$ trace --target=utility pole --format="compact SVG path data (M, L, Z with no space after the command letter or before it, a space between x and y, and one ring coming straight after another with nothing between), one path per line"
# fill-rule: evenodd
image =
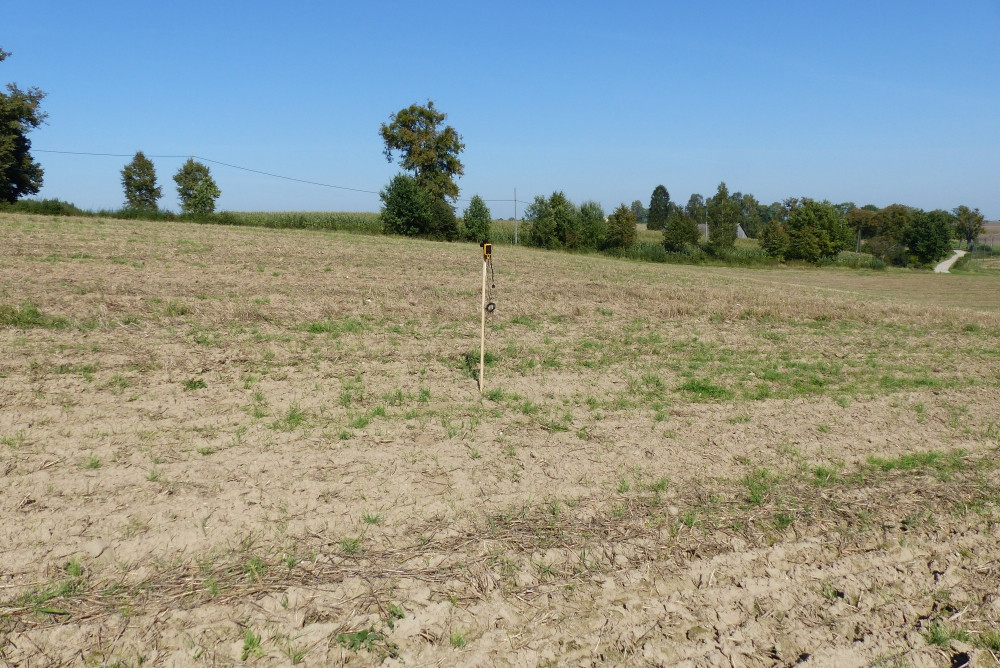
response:
M515 224L514 239L514 245L518 245L518 230L517 207L517 201L516 186L514 189L514 220Z

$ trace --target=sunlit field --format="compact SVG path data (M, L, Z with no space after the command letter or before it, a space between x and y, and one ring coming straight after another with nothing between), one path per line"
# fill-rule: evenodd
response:
M482 252L476 243L440 243L328 231L0 214L0 547L0 658L13 665L269 664L338 665L950 665L961 654L986 667L1000 654L1000 472L1000 273L991 270L950 275L889 269L687 266L541 251L499 243L494 253L497 310L487 318L485 384L478 388Z

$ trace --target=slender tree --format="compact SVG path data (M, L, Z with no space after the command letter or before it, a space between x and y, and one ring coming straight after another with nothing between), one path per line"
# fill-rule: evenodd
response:
M665 186L659 185L654 188L651 197L648 212L647 225L647 229L654 230L660 230L664 228L671 210L671 206L670 196Z
M634 200L630 207L634 214L638 223L643 223L648 222L648 210L645 208L640 200Z
M702 195L695 193L690 196L684 209L687 214L695 221L696 225L703 225L707 224L707 209L705 201Z
M468 207L465 210L463 214L463 222L466 238L472 240L481 240L489 238L492 219L490 210L483 199L478 194L473 196Z
M43 183L43 169L30 153L31 143L27 136L30 131L43 123L46 117L39 107L46 94L36 87L23 91L12 83L6 85L7 93L0 93L0 202L13 203L22 196L37 194ZM0 63L11 54L0 49Z
M603 208L598 202L591 200L583 202L579 207L579 223L581 246L585 248L594 249L600 248L604 242L607 231L607 225Z
M725 182L721 182L715 195L708 201L707 210L710 248L715 252L725 251L733 247L737 236L737 227L739 223L741 213L739 204L731 198Z
M156 173L152 162L144 155L142 151L138 151L131 162L124 167L121 172L121 179L126 199L125 208L143 211L157 211L157 200L162 197L162 190L156 183Z
M549 205L554 219L556 235L561 242L562 246L568 249L575 249L579 247L582 241L579 226L579 213L577 209L561 190L550 195Z
M740 202L741 216L740 224L748 237L753 238L759 238L763 225L763 221L760 214L760 204L752 194L743 194Z

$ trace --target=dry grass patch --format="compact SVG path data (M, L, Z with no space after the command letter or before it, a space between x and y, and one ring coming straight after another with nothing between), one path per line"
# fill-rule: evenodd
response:
M492 655L524 662L588 660L649 665L762 656L790 664L806 653L828 663L940 657L942 634L964 633L983 658L995 609L998 420L997 309L982 296L999 286L990 274L958 277L834 270L743 270L642 264L500 246L495 251L499 307L489 321L486 392L478 392L479 247L333 233L216 227L174 223L3 217L0 235L9 260L0 266L0 454L0 544L7 546L0 576L0 658L17 664L36 646L58 663L77 646L91 662L284 661L370 663L386 660L476 665Z

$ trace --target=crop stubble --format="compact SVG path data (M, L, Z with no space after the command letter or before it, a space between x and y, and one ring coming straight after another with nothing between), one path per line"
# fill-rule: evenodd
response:
M222 228L185 224L3 216L2 229L0 404L0 546L0 657L11 663L221 661L276 659L330 665L380 662L519 665L561 664L712 665L939 663L965 652L987 666L1000 607L997 572L998 314L996 276L657 266L500 246L495 253L499 308L490 319L485 397L481 399L467 359L478 350L479 247L330 233Z

